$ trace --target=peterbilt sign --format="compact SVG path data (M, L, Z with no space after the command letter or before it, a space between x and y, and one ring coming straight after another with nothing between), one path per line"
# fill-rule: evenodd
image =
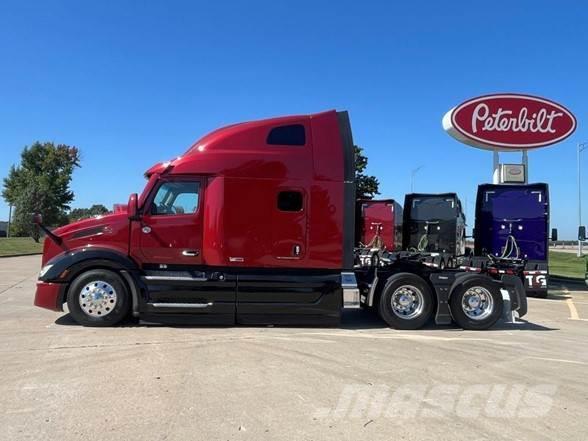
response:
M563 106L547 99L528 95L516 94L497 94L482 96L468 100L447 112L443 118L443 128L452 136L461 142L480 148L495 150L523 150L547 146L562 141L573 133L576 127L576 120L573 114Z

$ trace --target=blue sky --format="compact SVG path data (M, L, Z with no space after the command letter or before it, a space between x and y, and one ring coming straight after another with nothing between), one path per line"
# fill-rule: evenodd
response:
M578 131L563 143L530 153L530 180L551 183L552 226L560 228L560 238L573 238L577 223L576 162L575 142L588 140L584 124L588 111L588 8L584 1L402 2L334 1L324 2L223 2L198 1L3 2L0 11L0 178L19 157L22 147L38 140L78 145L82 152L82 167L75 172L72 187L76 195L73 207L126 202L129 193L141 191L144 171L154 163L178 155L204 133L228 123L286 114L311 113L333 108L350 111L355 142L364 147L370 160L368 171L380 179L382 196L400 199L410 190L410 170L423 164L414 189L420 192L456 191L468 205L469 225L473 224L473 206L477 184L491 181L491 153L461 145L442 130L441 118L449 108L472 96L496 92L520 92L544 96L566 105L578 118ZM584 220L588 224L588 188L584 188ZM8 207L0 201L0 219L8 218ZM588 150L582 164L588 176ZM504 157L505 162L519 158L514 155Z

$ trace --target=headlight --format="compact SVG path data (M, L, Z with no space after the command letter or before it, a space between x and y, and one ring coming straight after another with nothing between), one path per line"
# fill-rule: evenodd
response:
M53 265L51 264L47 264L49 265L45 265L41 270L38 277L40 278L44 276L49 270Z

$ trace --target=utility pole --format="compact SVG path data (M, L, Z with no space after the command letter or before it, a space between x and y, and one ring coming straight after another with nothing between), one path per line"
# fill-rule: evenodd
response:
M9 207L8 225L7 228L7 238L10 237L11 218L12 212L12 205L10 202Z
M578 191L578 226L580 227L582 224L582 219L581 196L581 165L580 161L581 157L581 152L588 147L588 142L581 142L583 143L578 143L577 148L577 169ZM580 241L578 236L578 247L577 256L581 258L583 254L582 251L582 241Z
M411 193L415 192L414 191L414 182L415 176L418 171L423 168L423 165L420 165L420 166L416 168L411 171Z

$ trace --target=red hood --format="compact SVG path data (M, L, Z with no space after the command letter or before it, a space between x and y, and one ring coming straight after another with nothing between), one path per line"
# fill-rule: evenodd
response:
M59 245L49 238L44 239L43 265L56 255L82 248L93 247L98 247L111 249L123 254L128 254L129 225L128 215L126 211L119 211L114 213L81 220L55 229L53 233L61 238L63 242Z
M110 214L102 215L80 220L57 228L53 231L55 235L62 236L67 235L70 233L75 232L89 228L101 226L106 226L113 223L127 222L127 215L126 210Z

